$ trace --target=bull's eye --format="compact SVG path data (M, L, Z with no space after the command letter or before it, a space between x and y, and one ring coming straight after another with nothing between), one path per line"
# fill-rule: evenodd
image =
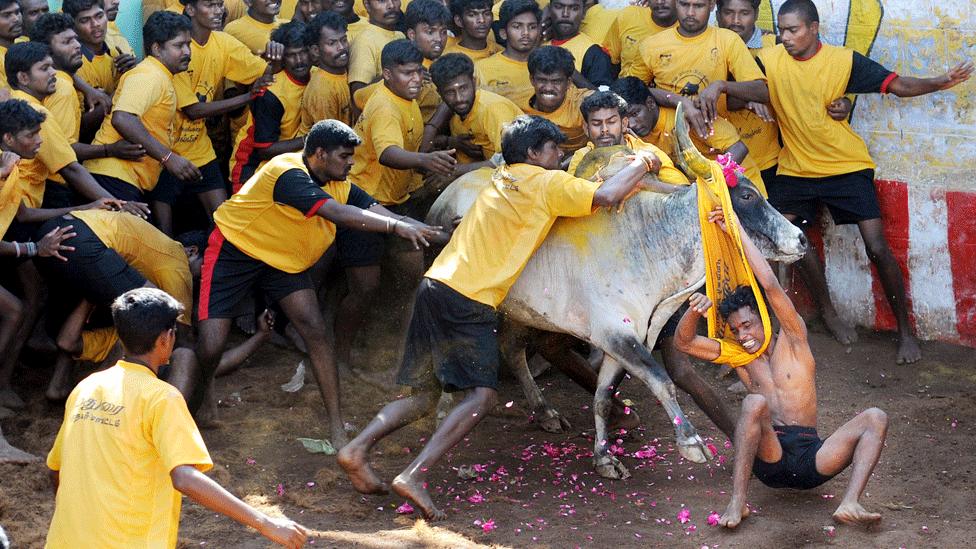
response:
M753 196L754 195L750 192L746 192L740 195L740 199L744 201L748 201L752 200Z

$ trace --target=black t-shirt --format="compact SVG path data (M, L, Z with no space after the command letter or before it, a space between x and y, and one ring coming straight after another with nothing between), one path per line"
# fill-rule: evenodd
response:
M334 199L321 188L322 184L313 176L300 169L296 168L283 173L276 182L273 197L275 202L293 207L308 216L313 215L325 200ZM367 209L378 203L375 199L355 184L350 184L350 189L346 204L363 209Z
M616 78L618 70L615 69L610 57L607 53L601 46L595 44L589 47L584 55L581 74L591 83L595 86L610 86Z
M855 51L853 54L851 73L845 92L854 94L867 93L882 93L882 87L893 73L882 65Z

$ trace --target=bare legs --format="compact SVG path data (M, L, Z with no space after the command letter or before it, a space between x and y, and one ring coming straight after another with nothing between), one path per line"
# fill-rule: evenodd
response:
M350 363L351 346L362 327L370 304L372 303L380 284L380 266L349 267L345 269L348 291L340 302L336 312L336 317L334 331L336 335L336 356L339 363L349 367Z
M17 268L18 277L25 298L21 304L19 323L12 340L8 341L7 348L0 347L4 354L0 361L0 404L9 408L18 409L23 407L24 403L20 397L14 393L10 385L15 367L24 344L29 338L40 313L41 307L41 277L31 260L20 264ZM14 312L12 304L8 299L5 305L12 317ZM9 298L17 299L8 293Z
M829 476L836 474L852 464L851 479L839 506L833 515L835 521L848 524L868 526L878 523L881 519L881 514L867 512L860 504L859 499L877 463L884 445L888 423L887 414L878 408L872 408L863 412L845 424L825 440L816 457L816 467L821 474Z
M708 384L696 370L687 355L677 350L672 336L661 339L661 349L663 357L663 365L676 386L690 396L698 406L727 437L733 438L734 423L733 418L725 401L712 386Z
M733 472L733 487L731 499L725 511L718 521L720 525L729 528L734 528L750 513L745 500L754 461L756 457L768 463L775 463L782 458L782 449L773 428L766 398L757 394L750 394L743 399L742 408L735 430L734 442L735 454Z

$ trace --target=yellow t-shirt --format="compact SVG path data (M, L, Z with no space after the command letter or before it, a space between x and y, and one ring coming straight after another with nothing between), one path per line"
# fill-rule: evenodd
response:
M276 20L271 23L263 23L246 14L240 18L226 24L224 28L225 32L238 40L248 47L253 54L258 55L263 53L270 39L270 34L280 25L280 20Z
M780 150L778 125L774 122L765 122L752 112L746 109L722 112L726 119L734 125L740 137L749 149L749 155L761 171L776 165ZM762 35L763 48L749 48L751 55L756 56L764 47L771 47L775 45L775 36L771 34Z
M60 70L54 74L57 80L54 93L44 98L42 103L58 122L70 143L77 143L79 138L81 118L81 105L71 76Z
M119 341L117 330L113 327L107 327L88 330L84 330L81 335L82 343L82 351L77 355L72 357L78 361L83 361L92 362L98 364L106 359Z
M20 90L12 90L11 98L24 100L36 110L46 115L45 121L41 123L40 135L42 142L37 155L32 159L23 159L18 162L20 186L24 201L28 207L35 208L41 207L44 194L46 180L77 159L66 134L55 117L34 97Z
M295 13L297 6L298 0L282 0L278 16L279 20L286 21L290 21L293 17Z
M663 31L677 26L677 22L670 27L662 27L654 22L650 7L629 6L616 11L616 18L607 32L603 44L607 50L613 62L621 65L621 76L629 76L631 68L640 58L640 45L642 41Z
M5 180L0 180L0 236L5 234L16 215L22 201L22 191L19 181L19 162L8 175Z
M307 134L315 123L322 120L334 119L350 125L350 97L347 78L347 74L334 74L317 67L313 67L308 85L303 95L301 105L301 127L299 132L302 136Z
M501 151L501 134L505 125L524 113L515 103L497 94L482 89L476 91L471 111L463 119L455 113L450 120L450 132L454 137L469 136L472 142L482 149L483 159L489 159L496 153ZM458 151L458 158L462 163L473 161Z
M258 160L253 153L255 149L265 148L277 142L289 140L299 136L301 120L301 107L302 97L307 84L293 79L285 70L276 75L275 81L263 94L252 101L251 108L247 113L247 122L237 131L233 156L230 161L231 181L236 191L265 161Z
M587 34L581 32L568 40L562 41L551 41L544 45L551 45L561 47L568 51L573 55L575 64L575 70L582 73L584 56L590 47L598 43Z
M674 185L688 185L689 183L683 172L676 168L670 157L658 147L639 138L629 133L623 135L625 145L635 152L646 151L653 153L661 162L661 167L657 176L662 182ZM568 167L567 172L573 175L584 156L596 147L589 141L584 147L573 154Z
M310 175L301 153L286 153L271 159L252 176L241 189L220 206L214 214L214 222L226 239L244 253L277 269L291 273L304 272L316 262L334 241L336 229L334 224L315 214L320 204L331 198L345 204L349 202L352 185L347 181L335 181L323 184ZM275 192L277 184L295 186L285 191L294 196L296 190L302 194L301 204L284 202ZM288 172L299 169L305 174L297 184ZM366 203L356 202L358 207L368 207ZM301 245L295 245L300 237Z
M493 33L489 33L487 40L487 45L485 49L475 50L464 47L460 45L458 37L452 36L448 38L447 43L442 54L455 53L460 53L468 56L474 63L502 51L504 48L497 43L494 38Z
M107 247L113 250L127 263L160 289L168 293L183 305L184 313L178 320L183 323L189 325L193 302L193 285L187 257L182 245L178 242L170 238L147 221L131 214L106 210L85 210L71 212L72 216L84 222Z
M226 16L225 21L225 25L244 17L247 13L248 7L243 0L225 0L224 5Z
M5 67L5 58L7 51L7 47L0 46L0 88L4 88L9 89L6 76Z
M853 50L824 44L812 58L801 61L791 57L782 45L760 51L759 57L765 67L768 80L771 103L776 112L783 144L778 160L778 174L812 178L844 174L876 167L864 142L850 127L847 121L835 121L827 114L826 107L833 100L845 94L852 70Z
M119 77L115 68L113 55L106 42L103 51L96 53L82 45L82 65L78 70L76 75L93 87L100 89L109 95L113 95L118 85Z
M503 51L475 63L475 73L476 81L479 87L509 99L517 105L525 105L535 93L529 77L527 62L518 61L505 56Z
M582 101L593 92L593 90L577 88L571 85L568 89L563 103L553 112L542 112L532 107L529 100L523 103L517 103L526 114L540 116L554 123L562 131L567 139L558 146L567 154L571 154L585 145L588 140L582 129L584 121L580 108Z
M425 276L443 283L470 299L494 307L501 303L536 249L540 246L558 217L579 217L591 214L593 197L600 184L571 176L562 170L548 170L529 164L515 164L492 171L483 170L492 182L480 194L459 225L448 244L435 260Z
M613 9L607 9L603 5L596 3L587 9L580 27L580 32L584 33L600 44L604 43L606 38L618 15L619 10Z
M148 56L134 68L123 74L113 101L113 114L117 111L129 113L138 117L147 131L164 146L171 147L174 139L174 124L176 109L179 102L177 92L173 84L173 74L154 57ZM147 192L155 188L162 169L160 162L147 155L138 160L127 160L111 157L86 160L85 165L90 172L113 177L129 183ZM94 139L93 144L111 144L123 138L111 123L111 116L107 116L103 122Z
M366 28L361 31L351 43L349 51L348 81L368 84L373 82L382 75L381 52L385 45L395 40L405 38L404 33L397 31L390 31L370 23Z
M689 38L681 35L675 27L647 38L641 43L639 60L627 71L621 71L621 76L635 76L664 90L687 96L695 96L713 81L734 79L737 83L766 79L740 37L730 30L710 26L698 36Z
M433 82L424 79L421 90L416 100L421 112L422 117L425 123L430 120L442 102L442 100ZM356 91L354 95L354 101L358 110L361 111L365 108L365 105L375 92L381 88L385 88L385 83L381 80L373 83Z
M182 108L198 102L213 102L217 91L226 79L245 84L251 84L264 73L267 63L252 53L242 42L225 32L212 32L206 44L202 45L191 39L191 61L187 70L174 76L173 83L179 94L185 100L176 106ZM178 138L173 146L175 152L186 158L198 167L216 159L213 145L206 130L206 119L192 120L178 112Z
M173 488L170 472L180 465L191 465L202 471L209 470L213 464L206 447L181 395L175 387L157 378L147 367L122 360L109 369L92 374L78 384L67 399L64 420L47 459L47 467L60 473L54 514L45 544L48 549L87 547L176 547L182 495Z
M423 128L423 119L417 102L399 97L383 85L369 100L355 126L355 131L363 140L363 144L356 147L353 167L349 178L383 205L401 204L410 198L410 193L421 187L423 183L421 177L412 170L400 170L383 166L379 161L380 156L389 146L396 146L411 152L417 152L422 138Z
M358 20L352 23L347 23L347 41L351 44L360 33L371 25L370 24L367 17L360 16ZM362 2L356 2L357 7Z
M117 54L119 53L131 55L135 55L134 51L128 41L122 33L115 21L109 21L105 38L105 42L111 52Z

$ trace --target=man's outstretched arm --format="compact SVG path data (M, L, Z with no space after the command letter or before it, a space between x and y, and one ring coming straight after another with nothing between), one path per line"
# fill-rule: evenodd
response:
M970 61L957 65L943 75L929 78L920 78L897 75L888 85L886 91L899 97L913 97L951 88L969 79L974 71L974 64Z

